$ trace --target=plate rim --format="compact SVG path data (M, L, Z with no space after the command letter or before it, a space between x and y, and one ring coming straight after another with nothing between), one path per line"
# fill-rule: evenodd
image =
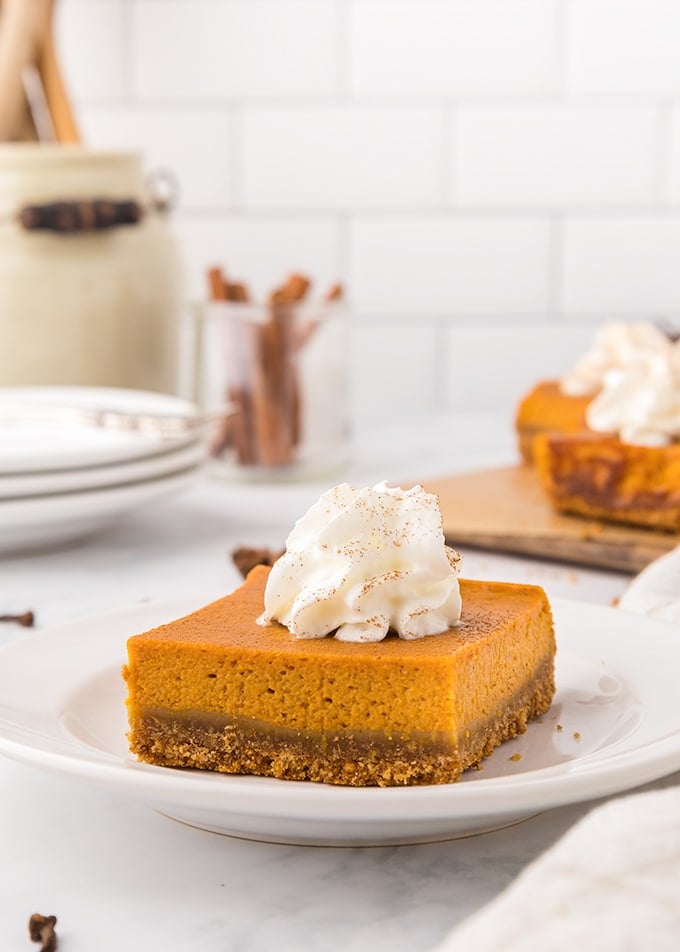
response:
M59 494L8 501L0 505L0 559L27 552L44 552L53 547L84 539L108 527L119 517L128 516L144 505L189 488L194 480L199 479L204 465L199 463L135 483L127 483L64 494Z
M14 386L0 387L0 406L10 402L15 394L30 402L40 402L33 397L41 397L45 403L58 394L65 394L65 403L70 398L75 400L75 406L85 408L100 406L107 401L113 401L114 409L129 409L135 401L139 401L139 412L151 409L148 404L165 405L168 412L181 413L196 412L198 406L187 398L174 394L116 387L46 385L42 386ZM168 447L179 448L191 442L195 437L194 433L171 440L146 436L141 440L139 446L113 449L104 452L100 446L87 452L81 449L73 453L71 461L62 454L56 465L29 465L0 458L0 472L3 476L48 475L142 460Z
M54 722L67 754L53 748L47 751L7 736L6 712L0 704L0 752L20 762L116 790L163 810L171 804L198 809L223 810L229 815L300 820L314 807L312 821L339 823L357 821L367 822L424 819L413 815L414 808L426 808L426 819L484 820L488 816L526 814L585 801L622 791L665 776L680 768L680 721L671 731L630 750L595 750L571 761L506 776L481 778L472 783L376 788L359 788L249 776L236 776L153 766L81 744L65 732L56 713ZM43 641L55 646L59 638L83 639L79 632L97 621L113 624L148 614L157 620L141 622L148 627L196 609L206 601L187 597L178 600L153 602L90 614L0 645L0 668L8 655L29 651ZM680 656L677 625L605 606L568 599L550 598L555 614L571 611L637 620L675 645ZM135 631L129 628L126 634L106 634L106 649L112 650L114 640L120 636L120 655L99 660L96 668L88 667L69 688L69 694L90 677L125 661L125 641ZM343 816L340 808L350 806L363 812ZM521 803L513 798L519 791ZM272 813L272 799L278 808Z
M160 490L169 487L202 470L201 461L192 464L184 465L177 469L155 476L143 478L128 482L124 481L116 484L84 488L62 493L51 493L44 496L31 496L0 502L0 523L4 514L11 513L15 515L21 511L30 512L49 505L53 510L71 508L69 504L88 502L95 506L113 501L134 498L154 489Z
M42 474L22 474L15 477L0 473L0 516L4 506L22 502L47 501L57 497L64 497L110 489L152 481L203 464L208 452L201 437L189 442L139 459L59 471ZM5 496L3 482L43 479L42 489L38 484L28 491L13 491ZM56 488L64 479L71 480L69 484ZM53 487L48 488L51 480Z

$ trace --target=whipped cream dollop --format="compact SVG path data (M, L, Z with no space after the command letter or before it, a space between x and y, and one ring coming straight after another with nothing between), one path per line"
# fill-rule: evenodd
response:
M680 438L680 345L670 343L665 353L648 354L626 368L611 370L605 375L601 389L586 409L586 422L591 429L597 432L617 434L623 442L660 447Z
M587 396L597 394L605 383L605 378L613 371L626 371L667 357L673 346L668 336L653 324L645 323L627 323L612 322L601 327L595 336L591 347L560 381L561 390L569 396Z
M285 553L274 563L265 590L265 610L258 623L280 622L299 638L320 638L332 633L341 641L370 642L382 640L391 628L404 640L439 634L458 623L462 609L458 578L460 556L445 544L437 497L418 486L406 491L383 483L361 490L344 483L326 492L296 524L287 540Z

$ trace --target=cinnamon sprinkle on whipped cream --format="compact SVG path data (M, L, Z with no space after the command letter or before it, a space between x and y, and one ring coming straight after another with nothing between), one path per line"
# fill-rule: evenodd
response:
M265 591L265 610L258 622L264 625L277 620L299 638L320 638L332 633L340 640L358 642L379 642L392 630L406 640L442 633L458 623L462 609L458 579L460 556L445 544L437 497L417 486L409 490L390 488L385 481L371 488L357 489L345 483L326 492L295 525L286 542L286 550L272 568Z
M602 388L608 375L613 371L624 371L660 358L666 358L673 345L669 337L651 323L635 323L611 322L602 326L595 335L592 345L560 382L562 392L570 396L595 396Z
M594 432L617 435L623 442L642 445L663 446L680 438L680 342L671 339L652 324L626 324L612 323L601 328L591 348L567 376L561 380L561 390L570 396L593 396L586 411L586 422Z

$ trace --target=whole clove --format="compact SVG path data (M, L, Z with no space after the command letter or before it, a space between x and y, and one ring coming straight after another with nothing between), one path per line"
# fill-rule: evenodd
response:
M283 550L275 551L265 548L240 547L233 551L232 556L233 561L241 574L245 578L252 569L258 565L272 566L277 559L283 554Z
M656 325L661 332L673 343L680 341L680 326L679 326L667 321L659 321Z
M32 942L41 942L41 947L40 952L54 952L57 948L57 937L55 929L57 921L57 917L53 915L46 916L36 913L29 918L29 935Z
M33 611L30 610L19 614L6 614L0 615L0 622L9 622L17 624L23 627L33 627L35 618Z

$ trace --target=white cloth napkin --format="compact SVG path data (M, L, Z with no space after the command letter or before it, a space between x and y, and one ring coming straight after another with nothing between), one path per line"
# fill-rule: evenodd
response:
M680 948L680 786L668 789L626 796L595 808L545 853L532 863L502 894L459 926L438 946L436 952L616 952L678 952ZM680 546L650 565L634 579L618 604L621 609L637 612L680 624Z
M680 545L670 552L652 563L635 578L620 600L619 607L626 610L645 614L680 624Z
M536 860L497 898L460 926L438 948L437 952L648 952L676 952L680 947L680 787L623 797L592 810L549 850Z

